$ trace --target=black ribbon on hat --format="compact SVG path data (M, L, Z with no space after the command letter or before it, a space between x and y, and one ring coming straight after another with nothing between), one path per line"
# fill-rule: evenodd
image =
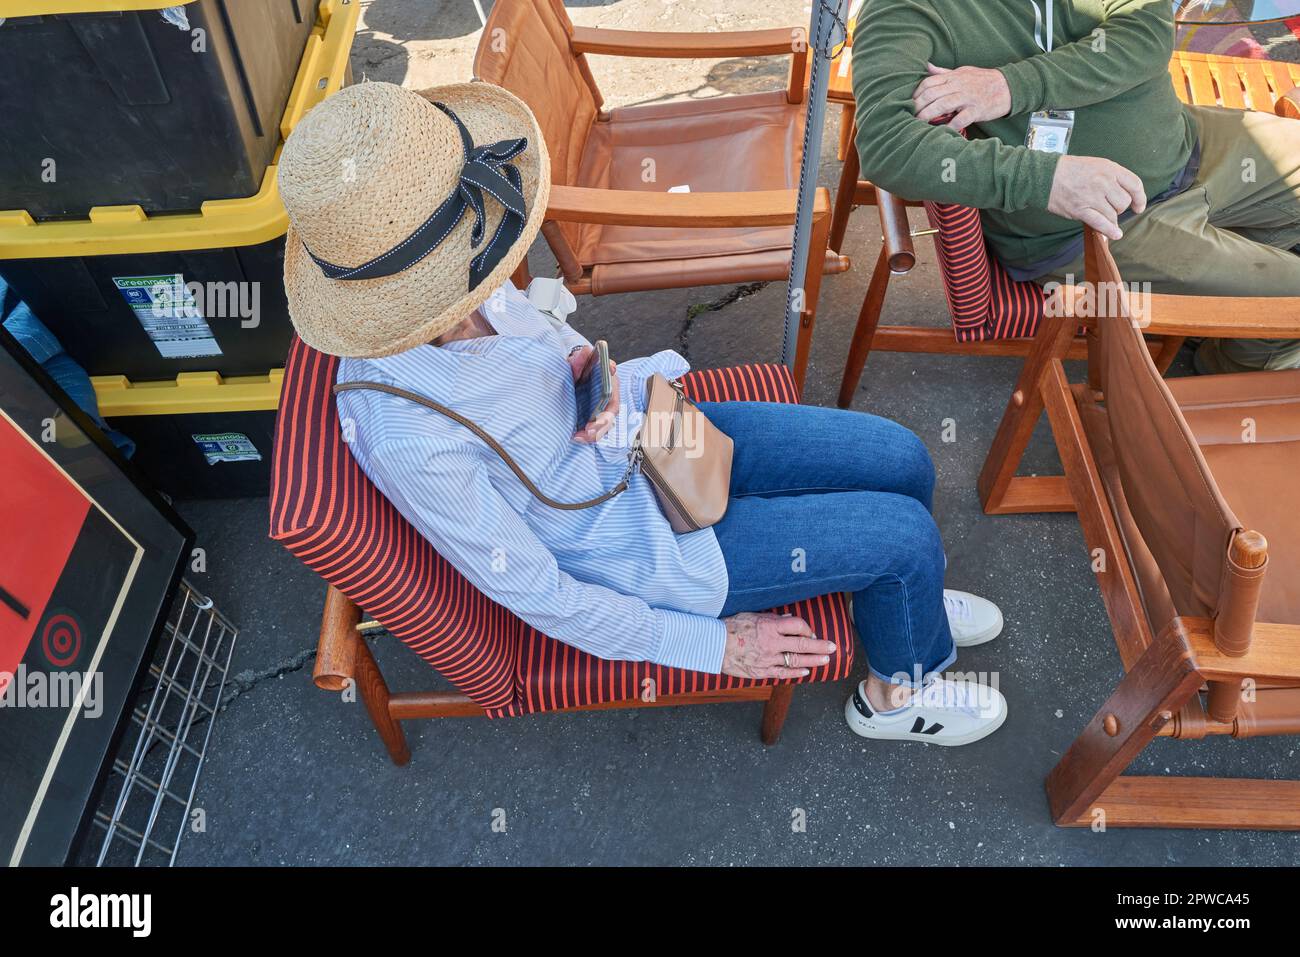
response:
M304 247L326 277L335 280L363 280L389 276L409 268L423 259L447 237L469 209L476 218L471 233L471 247L476 250L484 240L486 220L484 191L495 198L504 209L504 213L487 246L470 261L468 290L474 290L494 268L521 234L527 218L521 175L517 167L508 162L526 149L528 140L524 137L476 146L462 121L444 103L434 102L435 106L454 121L462 141L464 159L457 186L425 222L397 246L356 267L345 267L326 262Z

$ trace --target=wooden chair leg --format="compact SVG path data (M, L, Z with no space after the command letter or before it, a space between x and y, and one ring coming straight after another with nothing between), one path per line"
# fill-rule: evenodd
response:
M882 246L865 295L851 341L837 399L837 405L841 408L848 408L851 404L873 344L880 319L891 273L889 267L887 250Z
M1074 505L1064 476L1018 477L1016 473L1043 409L1040 382L1051 360L1066 357L1078 320L1065 314L1045 315L1040 323L1032 349L1023 366L1015 387L1009 399L979 477L978 488L983 510L989 514L1049 511L1073 511ZM1059 309L1048 312L1064 313L1069 310Z
M778 742L790 705L794 689L794 684L781 684L773 687L772 693L764 705L761 726L761 739L765 745L773 745Z
M329 691L342 691L355 677L355 662L356 646L359 640L357 626L361 619L361 609L334 586L329 586L326 592L316 658L313 670L313 679L318 688Z
M856 149L851 140L845 156L835 196L828 242L829 247L837 253L841 252L849 217L855 205L855 197L860 169L860 160Z
M828 233L830 217L824 214L813 218L804 291L804 307L798 332L794 369L794 380L802 398L803 390L816 316L820 287L825 267Z
M1134 666L1153 639L1142 604L1139 587L1131 565L1125 558L1125 546L1118 526L1109 506L1104 483L1089 444L1073 391L1060 360L1052 360L1043 376L1041 388L1052 432L1066 475L1067 482L1076 507L1085 545L1091 558L1099 550L1110 559L1094 570L1124 667L1127 671Z
M837 157L840 161L844 161L847 157L855 136L855 106L846 103L842 105L839 126L839 137Z
M1046 787L1052 818L1057 825L1082 826L1089 824L1091 811L1099 798L1178 710L1198 692L1203 680L1193 662L1177 620L1162 633L1120 683L1113 694L1063 756L1047 778Z
M401 725L390 713L390 693L366 641L358 635L354 658L355 680L360 696L394 764L401 766L409 762L411 755Z

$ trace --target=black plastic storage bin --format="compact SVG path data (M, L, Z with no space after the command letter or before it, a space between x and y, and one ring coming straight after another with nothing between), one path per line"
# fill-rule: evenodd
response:
M92 375L122 375L132 380L172 379L180 372L215 370L224 376L257 375L284 364L292 331L283 283L284 236L253 245L115 255L9 260L0 262L0 274L63 344L66 351ZM156 288L177 275L182 286L197 282L202 287L193 310L200 317L171 322L154 304ZM237 308L256 305L256 310Z
M207 200L255 195L280 141L279 124L317 15L318 0L196 0L178 5L157 0L158 9L9 16L0 26L0 114L4 119L4 148L0 152L0 210L25 210L36 220L84 217L92 206L139 204L147 213L194 210ZM95 8L81 0L42 4L46 10Z
M100 413L110 425L129 436L137 446L132 462L152 484L174 498L262 497L268 494L276 414L283 383L283 369L270 369L256 375L226 378L211 370L181 374L168 381L133 381L122 375L92 377Z
M174 499L196 499L262 497L269 495L271 465L276 411L209 412L115 417L108 420L113 427L130 436L138 446L131 463L156 487Z

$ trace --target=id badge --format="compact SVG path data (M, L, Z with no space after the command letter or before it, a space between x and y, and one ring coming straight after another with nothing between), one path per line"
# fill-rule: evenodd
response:
M1075 119L1075 110L1043 110L1034 112L1030 116L1025 144L1029 149L1049 153L1068 154L1068 147Z

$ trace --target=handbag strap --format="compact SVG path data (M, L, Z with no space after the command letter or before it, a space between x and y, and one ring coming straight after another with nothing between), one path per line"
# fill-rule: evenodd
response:
M564 510L581 510L601 504L626 490L637 461L636 454L630 456L627 470L619 483L599 496L583 502L567 503L557 501L544 494L531 480L504 448L489 434L471 420L453 410L417 393L383 383L364 381L336 383L332 388L335 395L347 391L369 390L382 392L412 401L435 411L467 428L488 445L509 467L531 493L540 501L552 508Z

